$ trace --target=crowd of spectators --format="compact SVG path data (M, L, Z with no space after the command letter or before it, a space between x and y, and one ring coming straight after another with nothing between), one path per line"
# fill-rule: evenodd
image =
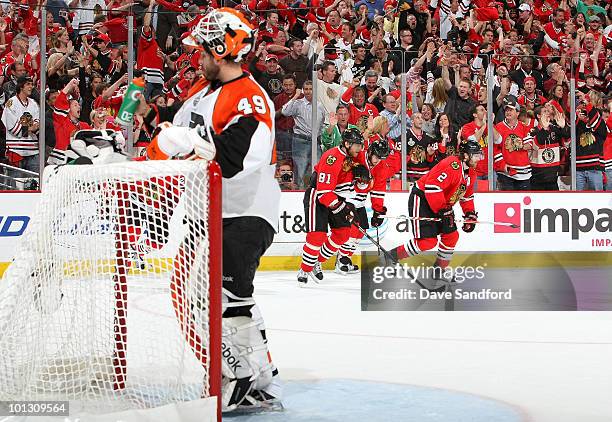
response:
M459 143L473 137L487 150L489 135L486 115L493 114L494 166L491 173L484 159L477 172L480 181L495 173L500 190L566 190L570 183L570 80L576 79L576 179L578 190L612 190L612 142L610 138L612 98L612 8L609 0L374 0L310 0L291 2L284 0L246 0L218 3L207 0L138 0L20 0L0 2L0 92L1 122L0 159L4 163L38 173L38 131L45 124L46 163L61 162L72 133L83 128L125 130L114 122L128 83L128 16L134 16L135 74L145 77L144 100L134 118L133 135L137 151L147 146L157 124L171 118L202 74L198 49L181 42L210 8L226 6L240 10L259 28L256 45L242 66L263 86L276 106L277 176L283 190L302 189L308 185L313 161L325 150L339 144L343 130L355 126L366 135L402 140L402 121L406 122L407 179L414 181L446 155L457 154ZM46 72L46 115L42 120L39 104L40 71ZM40 46L40 19L46 19L47 45ZM487 91L492 90L493 109L487 107ZM41 54L46 54L46 69L40 69ZM406 80L406 94L402 95L402 74Z

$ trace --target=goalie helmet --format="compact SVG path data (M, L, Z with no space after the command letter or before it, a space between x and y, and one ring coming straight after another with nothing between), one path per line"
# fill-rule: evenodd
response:
M184 44L197 47L203 49L210 54L216 59L225 59L236 62L242 61L254 47L256 36L256 30L246 19L240 12L234 9L223 7L224 8L215 9L203 17L194 28L190 35L183 40Z

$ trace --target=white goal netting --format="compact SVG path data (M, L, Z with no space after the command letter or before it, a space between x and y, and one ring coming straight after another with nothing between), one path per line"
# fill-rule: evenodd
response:
M201 161L155 161L121 163L97 166L64 166L53 169L45 185L39 204L19 245L15 258L0 282L0 400L70 400L71 412L102 413L151 408L211 396L209 345L211 341L210 254L216 247L209 237L210 193L208 163Z

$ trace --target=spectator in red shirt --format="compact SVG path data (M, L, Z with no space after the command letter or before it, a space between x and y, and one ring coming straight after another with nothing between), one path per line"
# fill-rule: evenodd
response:
M284 116L281 111L282 107L295 96L297 85L296 79L292 74L288 74L283 77L282 84L283 91L273 99L276 111L275 117L276 127L276 147L279 160L287 159L291 158L293 129L295 124L292 116Z

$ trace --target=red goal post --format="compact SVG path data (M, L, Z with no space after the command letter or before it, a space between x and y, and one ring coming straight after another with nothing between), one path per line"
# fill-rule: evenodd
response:
M0 400L30 400L43 399L70 400L72 410L101 414L119 412L150 411L189 402L196 403L203 397L216 397L215 412L203 420L221 420L222 215L221 206L221 170L216 162L172 160L168 161L128 162L96 166L63 166L46 170L46 182L38 205L16 253L0 284Z

